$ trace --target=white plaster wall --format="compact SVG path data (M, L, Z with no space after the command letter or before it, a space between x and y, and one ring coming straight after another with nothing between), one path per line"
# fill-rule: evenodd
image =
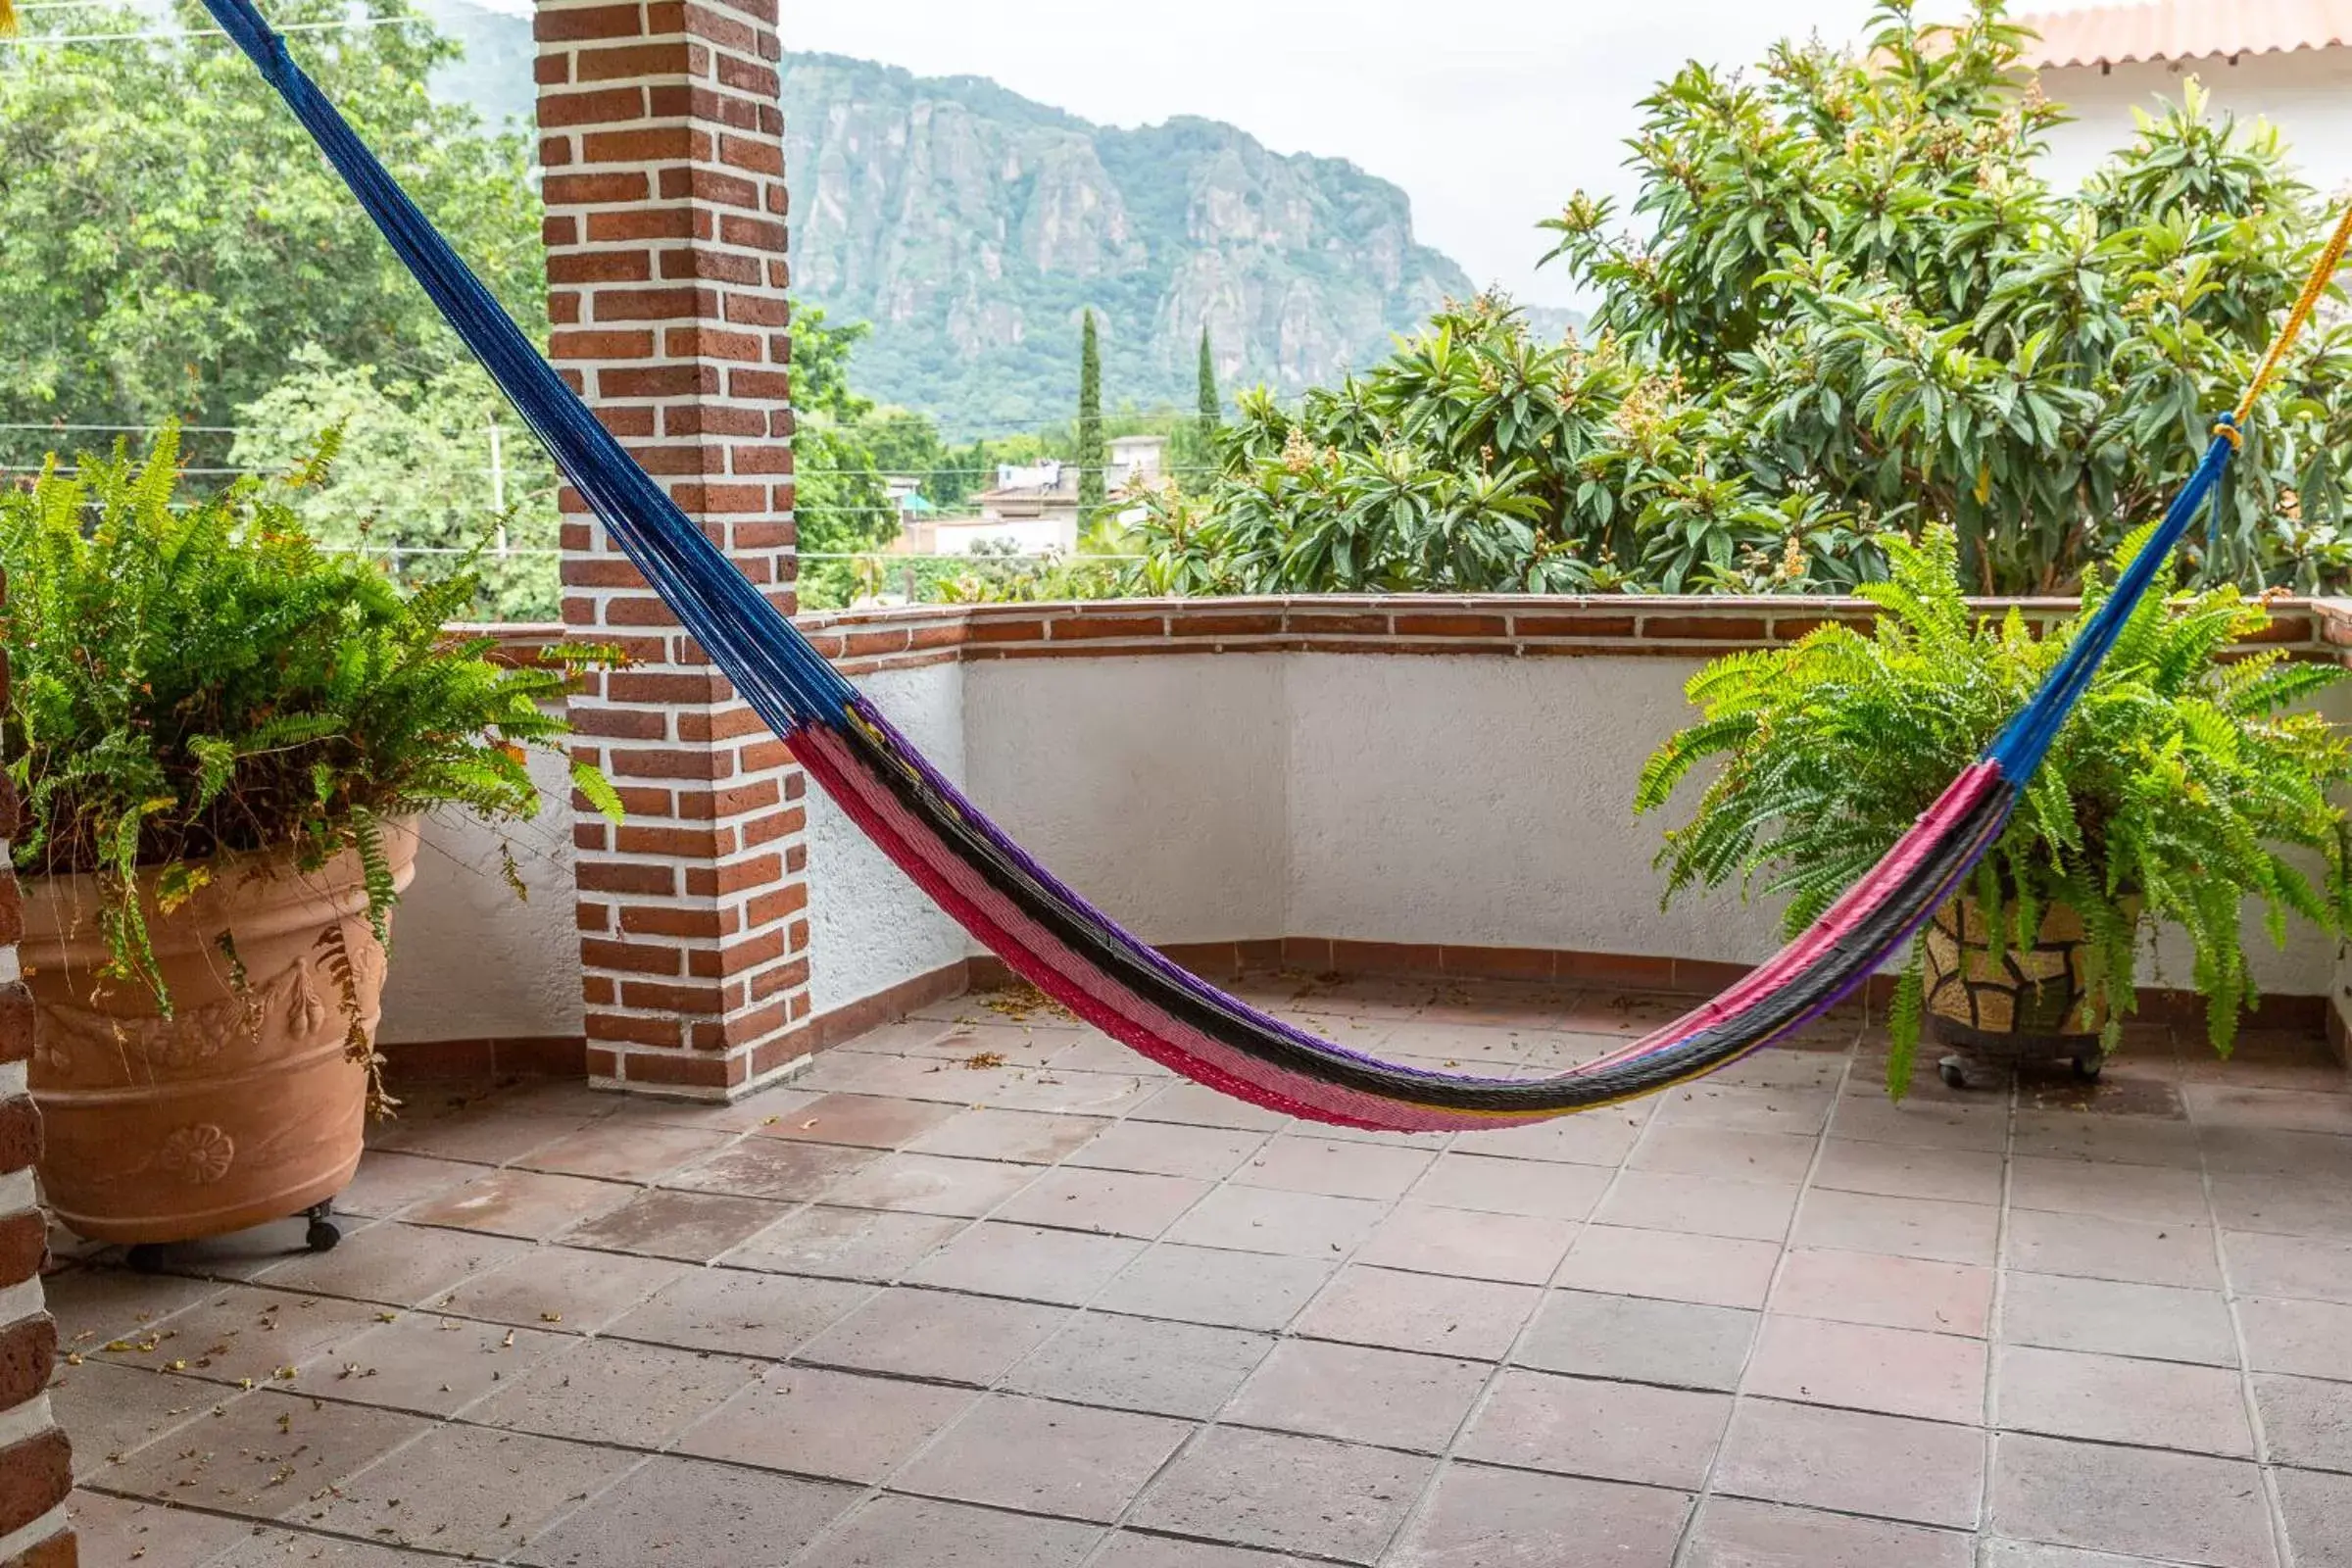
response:
M1384 941L1534 947L1737 960L1764 957L1777 947L1773 913L1729 899L1681 901L1661 913L1652 860L1664 820L1634 818L1631 798L1642 760L1689 716L1681 691L1696 662L1667 659L1315 656L1294 659L1289 670L1290 849L1286 901L1289 933Z
M379 1037L389 1043L485 1038L574 1037L583 1030L568 779L564 760L534 752L529 765L543 797L538 816L493 828L466 812L436 813L424 823L415 879L393 915L393 946ZM502 839L511 849L529 896L518 902L502 875L499 849Z
M1230 656L990 661L965 665L966 755L973 800L1064 879L1121 922L1157 943L1283 936L1286 769L1285 663L1281 656Z
M2211 92L2214 112L2233 112L2241 121L2262 117L2278 127L2302 175L2325 194L2352 184L2352 47L2242 56L2234 67L2223 56L2180 64L2143 62L2117 66L2104 74L2096 66L2044 71L2039 76L2044 95L2068 107L2075 121L2052 131L2044 169L2058 189L2073 189L2105 156L2130 144L2135 135L2132 108L2161 115L2164 105L2181 102L2184 78L2195 74Z
M809 797L808 843L811 1006L820 1014L957 961L968 952L962 932L826 798L812 786ZM963 665L946 662L862 677L858 684L947 777L961 786L966 778Z

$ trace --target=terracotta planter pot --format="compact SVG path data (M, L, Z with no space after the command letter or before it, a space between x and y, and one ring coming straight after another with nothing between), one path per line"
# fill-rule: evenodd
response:
M134 1244L193 1240L294 1214L330 1199L348 1183L362 1153L367 1069L347 1054L344 997L319 938L339 923L352 957L362 1023L372 1040L378 1020L385 960L364 917L367 902L357 856L345 855L314 873L298 874L282 857L236 857L217 865L213 882L169 916L157 911L147 883L151 942L175 1008L166 1020L143 988L97 978L107 955L98 931L96 884L85 876L27 879L23 956L37 1016L29 1084L46 1125L46 1150L38 1168L44 1195L60 1221L88 1239ZM386 831L397 886L411 880L417 838L411 822ZM231 933L242 987L220 938Z
M1939 1063L1940 1076L1952 1087L1988 1087L2003 1080L2015 1062L2031 1060L2068 1060L2085 1079L2097 1077L2102 1055L2099 1040L2107 1010L2089 992L2087 960L2091 944L2078 912L2062 904L2046 909L2034 946L2022 949L2012 940L1996 956L1981 909L1974 898L1961 898L1936 910L1927 935L1924 977L1928 1021L1935 1038L1954 1052Z

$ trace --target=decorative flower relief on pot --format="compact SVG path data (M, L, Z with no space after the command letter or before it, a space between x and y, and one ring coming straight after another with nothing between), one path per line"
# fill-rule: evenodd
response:
M165 1172L195 1185L209 1185L225 1178L237 1153L232 1139L219 1127L208 1123L178 1128L167 1136L158 1153L158 1163Z
M43 1003L37 1035L38 1070L50 1088L73 1087L77 1065L85 1074L94 1063L111 1063L122 1069L111 1080L182 1076L207 1066L232 1043L261 1048L269 1056L303 1049L343 1030L334 1005L308 958L302 958L260 986L201 1006L179 1009L170 1019L153 1015L125 1017L57 1002ZM382 967L372 942L353 945L362 966Z

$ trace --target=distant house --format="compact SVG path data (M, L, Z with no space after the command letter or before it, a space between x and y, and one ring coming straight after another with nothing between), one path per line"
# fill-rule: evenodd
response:
M2159 111L2159 100L2180 101L2185 76L2196 75L2211 93L2214 110L2266 119L2279 128L2304 178L2326 193L2352 185L2352 0L2160 0L2153 4L2106 5L2016 17L2041 36L2028 53L2045 96L2066 106L2075 121L2051 132L2046 171L2059 188L2072 189L2104 157L2133 140L2132 108Z
M924 524L930 538L929 553L964 554L980 543L1034 554L1075 552L1079 533L1078 466L1049 459L1035 464L1000 466L995 486L977 496L978 517L938 518ZM1158 487L1165 482L1165 436L1118 436L1108 441L1104 476L1106 494L1115 499L1129 490ZM1139 509L1120 514L1126 519L1141 514Z

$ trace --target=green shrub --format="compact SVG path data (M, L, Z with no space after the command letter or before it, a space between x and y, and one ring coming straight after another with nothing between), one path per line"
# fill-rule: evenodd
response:
M2292 914L2339 935L2352 927L2345 814L2328 791L2352 777L2352 748L2318 714L2291 710L2343 676L2337 664L2288 661L2280 650L2234 647L2269 622L2264 607L2227 584L2172 601L2153 590L2140 605L1971 886L1998 942L2031 945L2052 904L2076 908L2095 943L2092 1000L2106 1006L2108 1050L2132 1006L2140 935L2159 921L2186 928L2214 1047L2226 1053L2254 991L2240 944L2240 906L2257 899L2278 941ZM2036 690L2080 621L2035 636L2015 609L2000 622L1981 621L1962 595L1954 535L1936 528L1920 545L1891 541L1891 578L1859 590L1881 611L1873 633L1828 624L1789 647L1729 656L1706 666L1687 688L1704 717L1660 748L1642 774L1636 809L1657 810L1698 763L1721 760L1687 825L1669 830L1657 861L1667 874L1666 896L1734 881L1786 901L1785 927L1793 936L1874 864ZM1906 1085L1920 1019L1920 949L1915 945L1897 991L1890 1089ZM2105 578L2089 572L2081 599L2084 614L2103 600ZM2305 869L2315 858L2324 869L2316 887ZM2143 532L2117 552L2120 566Z
M93 874L103 890L109 978L149 987L169 1012L135 887L139 872L162 867L158 904L170 909L209 881L220 857L253 850L286 853L305 870L354 850L368 874L368 915L380 941L395 895L381 835L387 819L454 805L495 821L532 816L539 799L526 768L526 748L558 751L568 726L545 707L566 684L564 667L510 668L488 660L489 639L447 640L442 622L477 591L465 572L405 597L371 564L323 551L303 531L290 503L324 477L331 443L288 480L242 479L197 503L174 505L177 438L168 434L141 465L123 451L50 466L32 486L0 496L0 556L10 591L0 630L14 672L0 742L24 808L14 858L26 874ZM599 772L575 765L574 783L612 812L618 801Z

